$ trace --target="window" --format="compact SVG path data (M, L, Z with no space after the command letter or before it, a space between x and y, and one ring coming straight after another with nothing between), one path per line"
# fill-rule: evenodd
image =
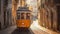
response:
M21 19L24 19L25 16L24 15L26 14L22 13L21 14Z
M20 13L17 14L17 19L20 19Z
M30 13L27 13L26 15L26 19L30 19Z
M6 11L4 11L4 25L6 25Z

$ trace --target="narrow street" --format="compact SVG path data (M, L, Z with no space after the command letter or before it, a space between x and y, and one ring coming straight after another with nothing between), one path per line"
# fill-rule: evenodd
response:
M58 34L58 33L51 31L48 30L46 31L47 30L39 26L37 22L38 22L37 19L35 22L34 20L30 28L25 30L18 29L15 24L15 26L12 26L4 30L0 31L0 34ZM39 29L39 27L40 27L40 28ZM50 32L47 32L48 31Z
M0 0L0 34L60 34L60 0Z

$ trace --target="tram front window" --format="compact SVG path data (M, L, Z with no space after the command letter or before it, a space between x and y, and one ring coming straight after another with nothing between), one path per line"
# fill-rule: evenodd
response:
M26 14L22 13L21 14L21 19L24 19L24 15Z
M17 19L20 19L20 14L17 14Z
M26 15L26 19L30 19L30 13L27 13Z

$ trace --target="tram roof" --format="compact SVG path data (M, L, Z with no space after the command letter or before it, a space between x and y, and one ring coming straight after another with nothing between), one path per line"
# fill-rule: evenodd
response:
M28 7L20 7L16 10L19 11L30 11Z

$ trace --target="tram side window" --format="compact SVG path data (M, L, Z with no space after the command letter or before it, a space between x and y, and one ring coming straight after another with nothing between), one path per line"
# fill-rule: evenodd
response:
M20 14L17 14L17 19L20 19Z
M26 14L22 13L21 14L21 19L24 19L24 15Z
M30 19L30 13L27 13L26 15L26 19Z

